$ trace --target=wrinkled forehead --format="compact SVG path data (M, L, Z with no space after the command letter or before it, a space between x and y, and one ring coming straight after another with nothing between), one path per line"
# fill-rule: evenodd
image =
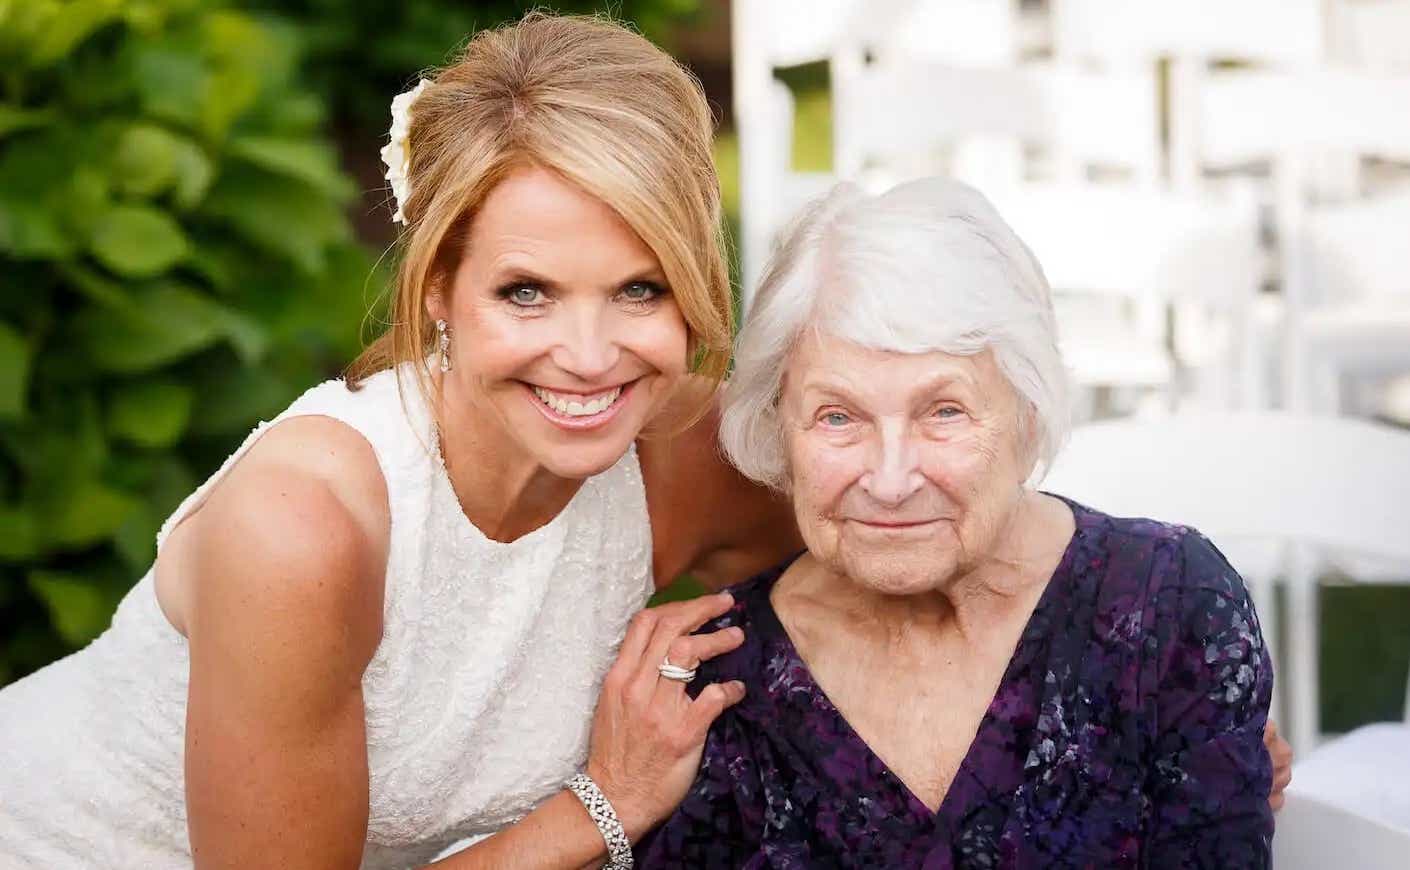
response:
M782 388L785 397L800 400L831 394L840 394L879 406L906 406L942 390L964 397L977 404L990 405L1010 399L1013 392L988 349L962 354L937 350L909 352L873 348L814 327L804 331L785 361Z

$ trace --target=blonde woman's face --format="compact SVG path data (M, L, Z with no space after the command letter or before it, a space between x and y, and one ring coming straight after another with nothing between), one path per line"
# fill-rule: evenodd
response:
M611 208L548 170L530 167L516 171L491 191L472 223L449 296L427 299L431 317L447 319L452 333L452 368L446 396L474 403L476 413L489 413L550 472L573 479L589 476L614 465L657 412L687 370L687 328L655 254Z

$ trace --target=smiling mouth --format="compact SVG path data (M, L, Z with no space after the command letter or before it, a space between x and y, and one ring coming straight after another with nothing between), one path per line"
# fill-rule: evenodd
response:
M574 430L592 429L604 425L613 418L624 404L636 380L591 394L559 392L533 384L525 383L527 393L547 419L562 428Z
M590 395L557 393L535 385L530 385L532 392L544 405L564 416L577 418L594 416L603 412L613 405L623 392L623 386L618 386L606 391Z
M932 519L909 521L875 521L859 519L853 519L852 521L866 527L887 530L902 530L919 528L938 523L939 519Z

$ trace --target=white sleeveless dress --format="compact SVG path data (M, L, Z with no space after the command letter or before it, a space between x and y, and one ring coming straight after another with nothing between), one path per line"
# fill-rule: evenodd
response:
M430 415L410 377L400 392L394 371L370 377L358 393L333 380L311 389L271 423L261 424L213 477L187 498L161 530L157 546L272 423L298 415L324 415L347 423L371 443L386 482L392 516L382 639L363 677L370 776L370 819L363 868L406 868L426 863L457 841L485 836L515 821L560 788L584 763L598 690L632 616L652 593L650 530L643 483L634 447L610 469L586 481L567 507L550 523L509 544L489 540L463 515L442 464ZM189 664L187 642L159 611L150 570L122 601L108 630L86 648L0 691L0 867L177 869L191 866L184 800L183 748Z

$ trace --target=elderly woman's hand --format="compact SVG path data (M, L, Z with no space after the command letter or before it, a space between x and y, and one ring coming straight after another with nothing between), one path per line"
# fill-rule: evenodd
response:
M707 731L712 723L725 709L744 698L745 686L738 681L705 686L694 700L686 693L684 683L661 677L657 668L668 659L672 664L692 669L700 663L739 647L744 635L738 627L692 636L697 628L728 611L734 602L727 592L641 611L633 618L616 661L606 677L593 724L588 772L611 803L633 843L677 808L697 772Z
M1284 791L1291 782L1293 753L1290 745L1279 733L1275 722L1269 718L1264 733L1264 743L1269 753L1273 768L1273 778L1269 801L1271 808L1276 811L1281 809L1285 801Z

